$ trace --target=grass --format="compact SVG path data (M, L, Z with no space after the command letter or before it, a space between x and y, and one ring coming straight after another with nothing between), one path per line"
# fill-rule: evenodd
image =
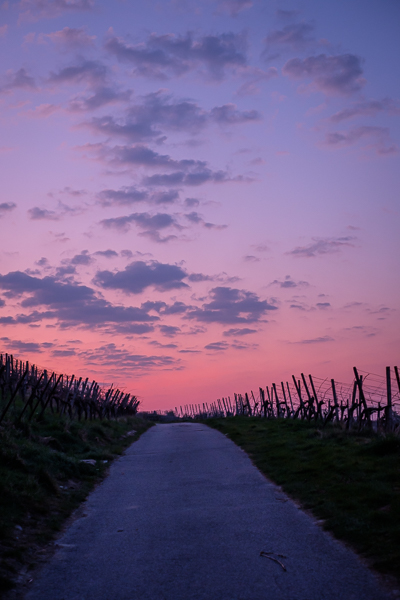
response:
M74 421L49 414L41 420L15 427L11 425L0 427L0 593L12 589L18 580L21 571L33 568L44 549L60 530L67 518L86 497L90 490L105 476L110 462L153 424L137 416L122 418L116 421ZM90 459L96 464L81 462ZM133 430L137 432L126 435Z
M289 495L323 522L323 527L350 545L377 571L387 576L392 583L400 584L400 438L396 436L348 433L338 428L319 430L316 426L302 421L282 420L262 420L258 418L232 418L207 420L207 424L226 434L248 453L255 465Z

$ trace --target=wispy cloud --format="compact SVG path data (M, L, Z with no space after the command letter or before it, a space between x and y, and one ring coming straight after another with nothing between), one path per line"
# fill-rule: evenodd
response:
M318 337L309 339L304 339L293 343L298 344L308 345L311 344L316 344L329 342L333 342L334 340L335 339L329 336L320 336L322 337Z
M20 13L20 20L35 21L45 18L54 18L66 13L88 12L94 9L95 4L94 0L20 0L18 6Z
M116 229L122 231L127 232L132 224L134 224L138 227L143 230L140 235L148 237L156 242L166 242L176 238L176 236L171 234L161 238L160 231L170 228L181 230L182 226L178 223L174 217L166 213L157 213L153 215L146 213L133 213L129 215L101 220L101 224L106 228L111 229Z
M301 280L296 282L296 281L292 279L290 275L288 275L282 280L276 280L272 281L269 285L275 285L280 287L281 288L286 289L290 289L298 287L305 287L309 286L309 283Z
M308 47L316 43L314 24L305 22L287 24L283 28L273 30L268 34L264 40L266 49L264 54L268 56L269 53L273 53L272 56L276 57L276 51L287 50L301 50Z
M390 98L385 98L381 100L372 100L356 103L337 112L331 116L329 120L334 123L336 123L355 118L362 117L374 117L379 113L386 113L392 115L400 115L400 103Z
M57 221L61 218L59 214L54 211L38 207L34 207L27 210L30 220L50 220Z
M252 323L258 321L269 311L278 309L275 305L269 303L265 300L260 300L258 296L251 292L228 287L221 287L212 288L210 295L210 302L204 303L202 307L193 309L187 313L187 317L201 322L229 324Z
M232 337L232 336L236 337L253 334L253 333L257 333L257 329L243 328L232 328L228 330L223 332L223 335L228 337Z
M320 91L328 95L335 94L341 94L346 95L354 93L360 90L364 86L365 81L362 77L363 71L362 66L362 60L359 56L352 54L331 55L321 54L303 59L297 57L291 59L286 62L282 70L283 74L287 76L291 79L304 80L311 80L313 89Z
M229 348L229 344L227 342L221 341L219 342L215 342L207 344L205 347L206 350L216 351L219 352L227 350Z
M33 91L37 90L35 79L28 72L24 67L23 67L15 71L9 70L6 74L6 80L5 84L0 87L0 92L9 92L15 89L19 89L27 91Z
M253 5L253 0L217 0L217 8L216 13L219 14L225 12L229 14L233 17L237 17L239 13L252 7Z
M64 67L55 72L51 72L48 78L48 83L53 84L73 84L85 82L94 85L104 84L108 75L107 67L99 61L95 60L82 59L75 64Z
M195 69L203 68L211 79L219 80L223 78L227 69L233 69L245 66L247 62L247 41L245 35L228 32L217 35L208 35L195 38L192 33L188 33L184 36L177 36L173 34L158 35L153 34L143 43L131 45L111 32L105 46L106 50L119 60L133 64L136 68L135 73L146 77L167 78L172 75L179 76Z
M122 137L127 139L131 142L139 142L160 137L164 131L182 131L186 133L196 134L209 124L214 123L227 126L237 125L261 120L261 114L255 110L239 110L236 104L230 103L215 107L210 110L203 109L195 102L188 100L177 100L163 91L145 95L141 103L130 105L123 117L118 118L111 115L105 115L101 117L93 118L85 124L94 131L105 135ZM92 107L87 104L88 108Z
M4 203L0 203L0 218L11 212L15 209L17 205L15 203L11 202L2 202Z
M97 36L89 36L84 27L78 28L65 27L61 30L55 31L48 34L40 34L39 42L43 43L43 41L49 40L57 46L63 48L75 50L91 47L94 47L94 41Z
M388 127L372 126L360 126L346 131L326 133L325 142L328 146L336 148L350 146L365 141L366 143L365 148L373 149L377 154L386 155L398 153L398 147L391 139Z
M343 249L349 247L354 247L356 238L353 236L342 236L344 237L332 238L313 238L313 242L305 246L299 246L288 252L287 254L297 257L309 258L313 258L317 256L338 253Z
M195 224L201 225L207 229L214 229L221 230L226 228L228 226L224 225L218 225L205 221L204 218L195 211L191 211L193 212L183 215L190 223Z
M6 290L7 295L11 298L23 298L20 303L22 309L35 309L28 314L20 314L13 317L1 317L0 322L4 325L14 325L20 323L36 323L49 319L57 321L61 327L79 326L84 327L115 328L120 324L129 325L144 324L140 331L152 331L154 322L159 320L158 316L149 315L147 310L143 308L114 305L100 297L92 288L69 281L60 281L55 276L37 277L18 271L0 275L0 289ZM36 307L47 307L44 311L36 310Z
M141 261L136 261L131 263L122 271L113 272L109 271L98 271L95 277L95 283L103 289L118 289L130 294L138 294L144 291L147 287L152 287L159 291L168 291L178 289L187 288L188 286L183 280L187 277L187 273L179 266L162 263L155 261L148 263Z
M114 205L127 206L141 202L147 202L151 204L174 204L179 198L179 192L173 189L164 191L149 191L148 189L138 188L134 186L125 186L118 190L106 189L99 192L97 196L101 205L104 206L112 206Z
M79 352L79 358L89 365L103 365L107 367L111 366L114 372L126 372L130 373L134 368L136 376L154 369L160 370L173 367L175 368L180 364L180 359L167 355L155 355L137 354L114 343L110 343L88 350L83 350Z
M12 339L5 336L0 338L1 342L6 348L10 349L15 352L28 353L39 353L44 352L42 351L50 346L47 344L42 344L38 342L28 342L20 340Z

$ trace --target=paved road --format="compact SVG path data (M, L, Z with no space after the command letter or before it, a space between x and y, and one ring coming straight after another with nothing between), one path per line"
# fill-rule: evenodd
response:
M304 514L255 468L245 453L219 432L197 424L178 423L153 427L128 449L125 455L112 466L109 477L92 493L86 503L83 517L76 519L61 539L58 551L33 584L27 596L31 600L389 600L375 579L353 554L323 532L308 515ZM260 556L260 551L271 552L286 567L286 571L276 562Z

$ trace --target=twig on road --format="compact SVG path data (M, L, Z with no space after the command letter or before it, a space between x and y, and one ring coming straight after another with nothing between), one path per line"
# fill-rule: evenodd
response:
M286 573L287 570L284 564L279 560L273 556L270 555L274 554L273 552L269 552L261 551L260 554L260 556L267 558L279 564ZM284 558L287 558L283 555L278 554L277 556Z

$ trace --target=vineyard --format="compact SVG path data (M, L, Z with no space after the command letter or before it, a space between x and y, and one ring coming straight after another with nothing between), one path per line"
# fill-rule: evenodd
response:
M139 402L136 396L116 389L112 385L106 389L102 388L96 381L89 382L89 379L50 372L26 361L19 360L8 354L0 354L0 425L4 421L16 423L41 418L45 412L57 413L61 416L66 415L71 419L110 419L125 415L133 416L137 413Z
M230 397L221 398L212 403L192 404L176 407L174 413L176 417L205 419L238 416L260 417L267 419L283 418L304 420L325 426L329 423L339 423L347 429L386 431L394 432L400 430L400 380L398 366L387 367L385 376L359 371L355 366L353 369L354 379L351 384L337 382L333 379L322 379L308 375L308 380L302 372L300 380L293 375L291 382L282 382L278 385L274 383L270 386L260 387L257 396L253 393L235 394L232 401Z

